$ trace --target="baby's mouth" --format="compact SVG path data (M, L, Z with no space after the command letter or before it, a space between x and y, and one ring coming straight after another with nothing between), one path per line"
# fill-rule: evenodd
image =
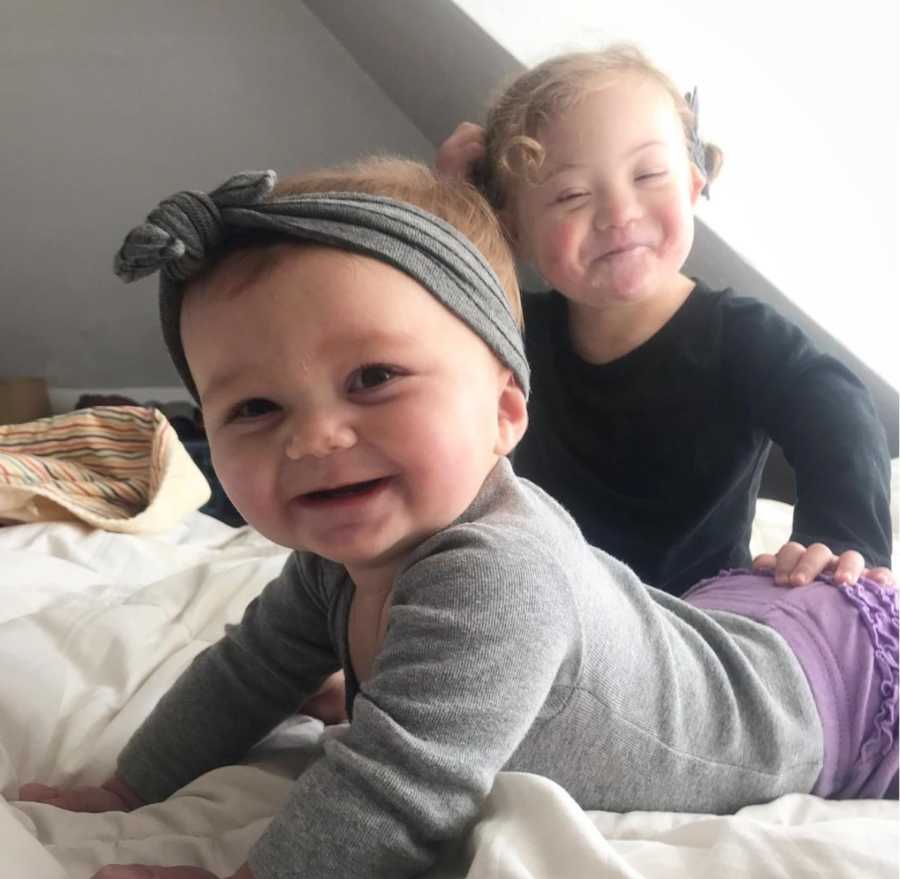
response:
M314 503L347 497L351 497L368 493L378 488L387 481L387 476L374 479L345 485L334 488L312 491L301 496L301 501Z

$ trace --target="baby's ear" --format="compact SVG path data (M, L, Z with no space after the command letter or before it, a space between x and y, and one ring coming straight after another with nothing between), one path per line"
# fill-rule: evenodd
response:
M525 395L510 370L504 369L498 404L498 425L497 438L494 451L498 456L506 456L513 450L523 436L528 424L527 403Z

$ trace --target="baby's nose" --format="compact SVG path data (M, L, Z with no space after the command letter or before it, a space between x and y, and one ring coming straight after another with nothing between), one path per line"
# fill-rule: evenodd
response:
M291 426L285 446L285 453L289 459L298 460L306 456L321 458L340 450L351 448L357 441L356 431L345 419L333 413L319 413L298 418Z

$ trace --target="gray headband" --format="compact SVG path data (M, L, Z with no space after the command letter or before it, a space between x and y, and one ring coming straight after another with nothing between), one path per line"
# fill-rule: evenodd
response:
M180 333L180 314L185 284L221 257L231 235L240 230L256 230L356 252L390 264L413 278L482 338L500 360L510 368L527 397L529 390L529 371L521 335L500 282L480 251L449 223L406 202L360 193L324 193L270 198L276 179L274 171L239 173L209 194L184 190L162 201L147 217L146 221L129 232L115 258L113 271L127 283L160 271L159 302L164 339L180 376L195 399L199 397L186 360Z

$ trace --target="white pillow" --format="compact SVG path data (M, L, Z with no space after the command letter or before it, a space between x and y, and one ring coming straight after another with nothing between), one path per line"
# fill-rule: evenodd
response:
M750 544L751 558L763 553L775 553L789 540L792 529L793 513L793 506L777 500L759 498L756 504L756 513L752 526Z

